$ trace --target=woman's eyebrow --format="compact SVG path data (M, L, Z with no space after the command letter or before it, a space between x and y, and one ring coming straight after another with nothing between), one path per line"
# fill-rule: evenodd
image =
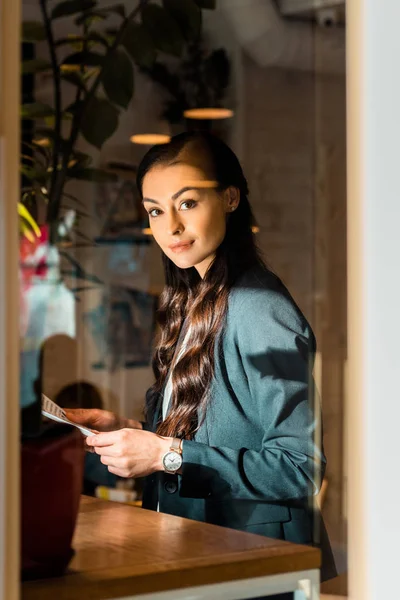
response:
M194 185L186 186L181 189L172 196L172 200L174 201L179 198L179 196L186 192L191 190L198 191L205 189L213 189L218 187L218 183L213 180L200 180ZM143 198L142 203L146 202L150 202L155 204L159 204L159 201L149 198Z
M142 204L144 204L146 202L154 203L155 204L159 204L156 200L149 198L143 198L142 200Z
M188 186L184 187L174 194L173 193L172 200L174 201L178 199L182 194L188 191L193 190L197 191L200 189L199 188L191 186ZM146 202L155 203L153 204L158 204L160 203L156 200L149 198L143 198L142 203Z

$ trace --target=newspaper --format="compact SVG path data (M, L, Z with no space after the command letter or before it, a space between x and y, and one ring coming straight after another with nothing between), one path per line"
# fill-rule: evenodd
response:
M66 424L71 425L79 429L84 436L89 436L98 432L93 431L74 422L69 420L66 415L63 409L42 393L42 407L41 411L44 416L57 422Z

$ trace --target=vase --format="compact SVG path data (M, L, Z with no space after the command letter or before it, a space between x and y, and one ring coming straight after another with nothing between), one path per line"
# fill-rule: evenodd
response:
M83 479L84 457L85 453L83 435L74 427L58 425L50 425L48 429L42 432L37 438L23 440L21 448L21 555L22 580L59 576L64 572L73 556L72 540L78 514Z

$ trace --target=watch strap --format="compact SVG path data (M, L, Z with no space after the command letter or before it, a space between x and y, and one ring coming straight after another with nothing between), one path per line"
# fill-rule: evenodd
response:
M173 438L170 448L171 451L174 451L182 455L182 440L179 438Z

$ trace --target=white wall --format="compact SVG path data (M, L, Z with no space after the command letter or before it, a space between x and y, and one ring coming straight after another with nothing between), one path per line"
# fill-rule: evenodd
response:
M400 496L399 439L400 405L399 394L400 351L400 322L398 318L400 289L399 267L400 245L399 227L400 219L399 138L400 77L396 66L400 55L400 5L398 0L352 0L348 4L348 101L349 185L348 189L349 295L349 395L348 399L349 497L350 599L355 600L379 600L399 597L399 555L400 523L397 517Z

